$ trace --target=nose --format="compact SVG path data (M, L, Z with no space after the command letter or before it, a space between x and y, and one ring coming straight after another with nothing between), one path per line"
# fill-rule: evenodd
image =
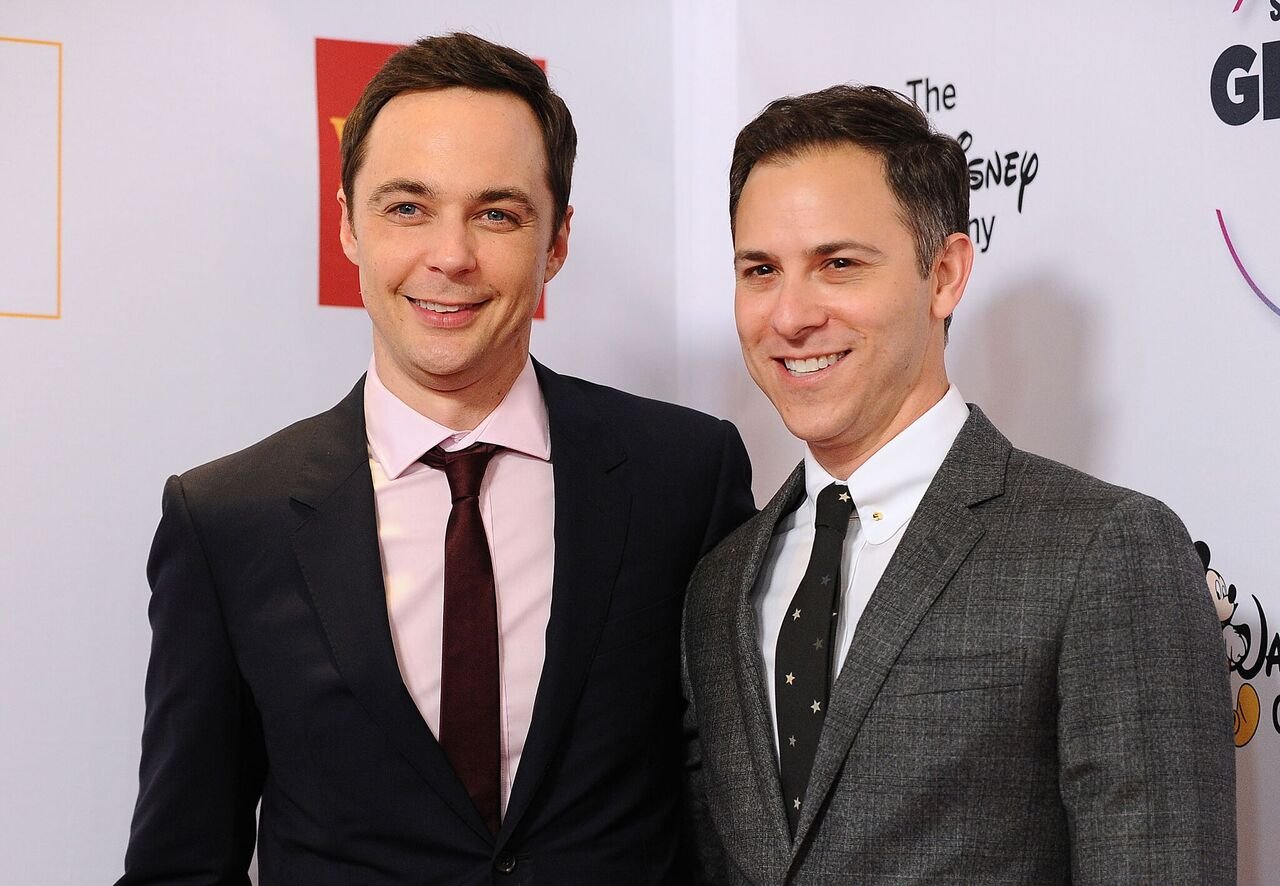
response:
M464 219L453 219L441 218L429 226L422 262L431 270L450 278L475 270L477 257L474 232Z
M827 315L815 293L802 279L784 278L779 286L769 319L771 327L779 335L788 340L795 340L802 337L811 330L819 328L826 323Z

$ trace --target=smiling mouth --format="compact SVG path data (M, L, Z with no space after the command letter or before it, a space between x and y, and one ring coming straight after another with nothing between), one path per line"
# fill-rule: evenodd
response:
M456 313L465 308L473 308L477 305L451 305L424 300L408 298L411 303L420 308L435 313L447 314L448 313Z
M834 365L850 353L849 350L820 356L800 359L784 358L781 361L790 375L797 377L813 374Z

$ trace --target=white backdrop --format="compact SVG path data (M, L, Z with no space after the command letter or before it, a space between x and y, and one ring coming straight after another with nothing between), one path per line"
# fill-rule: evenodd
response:
M752 453L763 501L801 454L742 370L734 333L725 180L733 135L769 98L851 80L916 91L941 130L968 135L979 175L987 158L1011 154L1019 183L984 183L973 195L980 257L948 349L953 379L1016 443L1166 499L1212 550L1212 566L1237 593L1226 632L1258 701L1252 738L1239 750L1241 884L1266 884L1280 854L1268 824L1280 811L1280 730L1272 713L1280 682L1265 661L1280 625L1280 589L1271 541L1280 525L1274 444L1280 437L1280 317L1256 293L1280 301L1280 250L1275 248L1280 89L1237 72L1223 89L1276 91L1275 107L1232 127L1215 115L1209 84L1218 55L1234 44L1252 48L1259 76L1264 44L1280 41L1280 2L1209 0L1175 12L1093 1L1029 7L1009 1L956 4L733 0L648 4L490 0L449 6L383 2L375 14L341 2L37 4L0 0L0 36L62 44L61 102L55 46L0 39L0 206L0 396L9 409L0 430L0 861L6 882L69 884L110 881L119 871L134 794L148 636L143 568L165 476L239 447L336 401L368 362L368 322L361 311L316 304L317 207L315 37L394 43L453 29L468 29L539 56L574 113L581 139L570 258L535 329L534 352L555 368L725 415L740 424ZM1160 636L1134 636L1135 645L1158 647Z

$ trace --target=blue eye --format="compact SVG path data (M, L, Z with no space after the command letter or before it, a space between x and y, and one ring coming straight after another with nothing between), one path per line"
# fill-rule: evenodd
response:
M401 203L393 206L391 211L397 216L410 217L417 213L418 209L414 204L408 203Z
M500 222L511 221L512 217L505 211L497 209L485 210L484 216L487 221Z

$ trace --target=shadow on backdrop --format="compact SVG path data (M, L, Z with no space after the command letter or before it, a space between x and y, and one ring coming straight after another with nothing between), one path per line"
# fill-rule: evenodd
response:
M1029 276L975 300L971 295L957 310L947 351L948 375L969 402L977 403L1014 445L1091 473L1099 446L1100 381L1088 348L1097 331L1086 299L1074 294L1064 282L1047 276Z

